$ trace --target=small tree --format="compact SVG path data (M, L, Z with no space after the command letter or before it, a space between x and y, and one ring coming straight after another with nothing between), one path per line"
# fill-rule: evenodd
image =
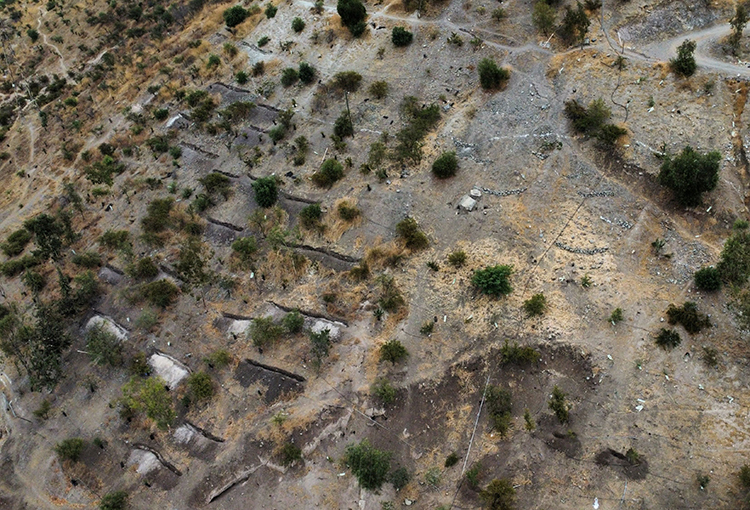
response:
M673 330L668 330L662 327L657 336L655 341L658 346L666 350L670 350L677 346L681 343L681 339L680 334Z
M539 293L534 295L529 299L524 302L523 307L525 311L530 317L542 315L546 311L547 307L547 303L546 298L543 293Z
M104 328L103 324L98 324L87 331L86 340L86 348L93 362L99 365L103 365L107 364L114 367L122 365L123 360L122 355L122 346L118 337Z
M455 151L448 151L450 152L445 152L439 157L435 161L432 166L432 173L438 178L443 179L453 177L456 173L458 169L458 160Z
M429 241L427 237L421 229L415 219L408 216L396 225L396 231L398 235L404 242L407 248L414 251L425 249L429 245Z
M260 178L253 182L252 185L255 195L255 199L259 206L265 208L273 206L276 202L278 198L278 189L275 176L267 176L269 177Z
M223 17L227 27L232 28L240 24L246 20L250 16L250 12L241 6L237 5L232 7L228 9L223 12Z
M721 288L722 284L720 271L715 266L708 266L700 269L694 273L694 279L695 285L698 290L706 291L710 292L719 290Z
M408 352L401 342L395 339L383 343L380 348L380 361L388 361L395 365L398 362L404 359L408 356Z
M172 401L164 380L158 377L152 377L144 380L134 376L130 381L123 386L123 401L126 406L136 412L144 412L146 416L154 421L160 429L167 429L172 423L176 417L175 411L172 406Z
M510 265L497 265L495 266L489 266L484 269L475 271L472 277L471 284L483 293L496 297L501 297L509 294L513 291L510 281L510 277L514 268Z
M670 60L670 66L673 72L679 76L684 77L690 77L695 73L697 66L694 56L694 52L696 48L696 42L692 40L687 39L678 47L676 58Z
M283 328L275 323L272 317L258 317L252 320L249 330L250 336L255 346L262 347L275 343L281 336L283 332Z
M298 75L299 79L303 84L308 84L312 83L315 77L316 72L314 67L308 63L304 62L299 64Z
M481 498L487 503L489 510L513 510L515 507L515 490L513 487L512 482L506 479L493 479L481 493Z
M146 284L141 287L141 295L151 304L158 307L165 308L169 306L176 300L179 293L179 288L168 280L162 279Z
M210 399L214 393L213 383L211 377L206 373L201 371L193 373L187 378L187 383L191 396L198 401Z
M61 460L69 460L74 462L78 461L85 445L84 441L80 438L70 438L62 441L55 446L54 451L57 453Z
M329 188L344 176L343 166L336 159L327 159L321 166L318 172L317 172L312 175L312 179L315 184L321 187Z
M371 386L371 394L383 404L390 404L394 402L396 395L396 390L386 378L380 378Z
M285 315L282 320L282 325L285 330L288 334L296 334L302 331L304 324L304 317L299 311L295 309Z
M293 68L286 68L282 71L282 75L280 80L282 85L285 87L289 87L298 81L299 77L298 71Z
M700 204L702 194L712 190L717 186L719 179L719 170L721 155L718 151L713 151L706 154L702 154L696 151L690 146L686 146L680 154L674 158L667 156L661 167L658 179L661 184L671 189L680 203L685 206L695 206Z
M311 331L309 335L311 346L311 351L315 361L316 365L320 366L322 360L328 356L331 344L330 333L330 329L325 329L319 332L315 332Z
M553 31L556 20L556 13L554 8L544 0L539 0L534 5L532 13L532 21L537 29L541 30L546 37Z
M106 494L101 500L99 506L100 510L125 510L127 507L128 493L124 491L117 491Z
M302 452L300 448L293 443L287 442L280 448L279 453L280 458L283 466L288 467L292 465L296 462L302 460Z
M305 21L298 17L295 17L292 21L291 27L295 33L299 33L300 32L306 27Z
M367 15L365 7L360 0L338 0L337 7L337 11L341 19L343 25L347 27L354 36L357 37L363 33L365 28L364 23Z
M486 90L494 90L503 86L510 77L510 73L507 69L498 67L494 60L487 58L481 60L478 66L478 71L482 88Z
M741 4L736 6L735 15L730 21L730 24L732 28L732 33L729 38L729 42L733 53L736 55L740 47L740 43L743 31L750 17L745 6Z
M552 395L548 403L549 408L553 411L558 420L562 424L569 422L569 412L568 405L566 401L566 395L556 384L553 389Z
M745 283L750 275L750 232L746 230L736 230L725 242L717 268L721 275L723 280L736 285L740 285Z
M302 209L299 216L302 227L309 229L319 229L321 225L320 221L323 214L322 210L319 204L315 203L316 204L311 204Z
M358 444L351 444L346 448L345 461L357 478L361 487L368 490L374 491L380 488L387 480L390 469L391 452L379 450L371 446L368 439L365 439Z
M412 42L413 38L413 34L402 27L397 26L392 29L392 37L391 37L393 44L397 47L403 47L407 46Z
M576 2L577 4L575 9L570 6L566 6L564 16L559 31L560 35L564 41L570 44L579 44L583 45L590 25L590 21L585 11L584 7L580 2Z

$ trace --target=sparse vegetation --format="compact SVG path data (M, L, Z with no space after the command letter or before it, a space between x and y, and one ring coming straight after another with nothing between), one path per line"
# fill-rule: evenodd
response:
M661 329L656 337L656 344L666 350L670 350L677 346L681 343L681 339L680 335L676 331L663 328Z
M60 459L75 462L79 460L85 444L82 438L69 438L57 443L54 449Z
M444 465L445 468L451 467L457 464L459 460L459 458L456 452L451 452L446 458Z
M467 258L467 254L462 250L457 250L448 255L448 263L455 268L459 268L464 266L466 262Z
M569 423L569 407L566 398L566 393L561 390L557 385L555 385L550 399L548 402L548 406L553 412L561 424Z
M666 312L669 325L681 324L689 334L695 334L699 332L703 329L712 326L708 317L698 311L696 303L692 302L685 302L681 307L677 307L673 304L670 304Z

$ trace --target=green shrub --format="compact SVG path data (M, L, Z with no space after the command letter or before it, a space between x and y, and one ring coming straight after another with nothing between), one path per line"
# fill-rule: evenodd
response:
M448 263L454 267L458 268L462 267L465 263L467 259L467 254L462 250L458 250L448 255Z
M579 43L583 45L587 31L590 25L590 21L586 13L583 5L578 1L575 9L569 5L565 7L565 14L560 26L557 31L563 41L569 44Z
M471 489L476 491L479 487L480 478L482 473L482 467L480 463L476 461L466 472L466 479Z
M121 366L123 362L121 342L117 336L106 329L101 323L87 330L86 339L86 349L90 356L93 363L100 365L109 365L113 367Z
M539 293L534 295L528 300L524 301L523 306L524 310L530 317L537 316L544 314L547 309L547 303L546 298L543 293Z
M320 221L323 214L320 205L316 203L317 204L311 204L302 209L300 213L300 222L303 228L310 229L317 229L321 226Z
M163 136L157 136L146 140L146 144L151 150L155 155L164 153L168 151L169 149L168 139Z
M367 16L365 7L360 0L338 0L337 7L337 12L341 19L342 24L348 28L352 34L356 37L361 34L363 30L359 27L363 23Z
M334 123L334 133L337 137L342 138L349 136L353 136L354 132L353 125L350 116L346 110L341 112L341 113Z
M490 421L494 430L500 433L501 437L505 437L512 423L512 396L510 391L504 390L496 386L491 385L487 388L486 399Z
M623 310L619 307L612 311L612 312L608 319L609 321L610 322L614 325L624 320L624 317Z
M74 462L78 461L82 453L85 443L81 438L69 438L57 443L54 450L61 460L69 460Z
M350 222L353 221L360 216L361 213L359 209L344 201L339 204L337 208L338 215L342 220Z
M510 265L497 265L495 266L489 266L482 270L475 270L471 281L472 285L478 289L483 293L496 297L501 297L509 294L513 291L510 281L510 277L514 268Z
M267 18L269 19L274 18L278 10L279 9L272 4L270 2L266 7L264 12Z
M355 92L359 87L363 77L358 73L354 71L343 71L335 74L332 82L334 88L348 92Z
M275 176L267 176L269 177L260 178L253 182L252 185L255 195L256 202L260 207L267 208L273 206L276 202L278 198L278 189Z
M158 307L165 308L169 306L176 300L179 293L179 288L167 280L158 280L153 282L146 284L141 287L141 294L146 301L151 304Z
M298 17L295 17L292 21L291 27L295 33L299 33L300 32L306 27L305 21Z
M382 81L376 81L371 84L369 88L369 93L377 99L381 99L386 97L388 93L389 87L388 82L380 80Z
M5 242L0 247L5 255L12 257L16 256L22 253L32 237L32 233L24 228L15 231L9 235Z
M386 378L379 378L372 386L371 391L372 395L380 402L383 404L390 404L394 402L396 397L396 390Z
M656 338L656 344L666 350L670 350L677 346L681 343L681 339L680 334L673 330L668 330L662 327Z
M230 181L228 177L218 172L213 172L198 180L205 188L208 193L213 194L218 194L227 199L231 193Z
M327 159L321 166L318 172L314 173L312 177L313 182L318 186L328 188L330 188L334 183L343 178L344 174L343 167L339 162L334 159Z
M315 360L315 364L319 366L322 362L322 360L328 356L331 344L330 333L330 329L325 329L317 333L310 331L309 336L311 347L311 352Z
M282 465L286 467L290 466L296 462L302 460L302 453L301 449L291 442L286 442L280 449L279 454Z
M402 27L397 26L392 29L392 36L391 34L392 43L397 47L404 47L409 45L413 40L413 34Z
M97 252L90 251L74 255L71 260L75 264L82 267L89 268L93 268L98 267L102 265L102 260L100 255Z
M254 260L254 256L258 249L255 237L249 236L238 239L232 243L231 248L244 267L251 267Z
M112 230L107 230L99 239L99 243L106 248L121 250L127 250L130 246L130 233L126 230L120 230L116 231Z
M346 463L350 468L357 479L362 488L373 491L379 489L386 480L390 467L391 452L379 450L371 446L368 439L365 439L358 444L351 444L347 446L344 459Z
M292 85L298 81L299 77L298 71L293 68L286 68L282 71L281 80L281 84L286 87L288 87Z
M681 324L689 334L694 334L700 332L703 328L710 327L711 323L708 317L704 314L698 312L696 303L692 302L685 302L682 307L677 307L673 304L670 304L666 312L669 325Z
M490 510L513 510L515 507L515 490L511 481L506 479L493 479L481 493L481 497L486 503Z
M420 328L420 334L427 336L431 335L434 329L434 321L430 320L425 322L424 322L422 326Z
M719 290L721 288L722 284L720 271L715 266L708 266L700 269L694 273L694 279L695 285L698 290L706 291L710 292Z
M273 318L269 317L259 317L252 320L250 327L250 336L254 345L258 347L263 347L275 343L281 336L283 332L283 328L274 322Z
M30 269L26 269L22 276L22 281L27 288L34 294L38 294L45 286L47 282L45 277L41 273L34 271Z
M289 334L295 334L299 333L303 330L304 324L304 316L296 309L291 311L284 316L282 320L282 325L285 331Z
M226 367L230 363L232 358L230 353L225 349L219 348L209 354L204 360L207 365L212 369L220 369Z
M111 492L105 495L101 500L99 504L100 510L126 510L128 505L128 493L124 491L117 491L115 492Z
M407 469L403 467L399 467L392 472L389 477L389 481L397 492L404 488L407 485L411 478L411 476Z
M669 60L670 67L675 74L682 77L688 77L693 75L697 69L697 65L694 56L694 52L696 48L696 42L688 39L687 39L678 47L676 58Z
M144 257L128 267L128 272L132 277L143 280L155 278L159 273L159 269L158 267L151 257Z
M134 377L123 386L123 404L130 410L134 412L144 412L149 419L153 420L160 429L166 429L174 422L176 415L172 405L172 400L164 380L158 377L152 377L145 379Z
M511 344L507 338L500 350L500 363L520 366L524 366L529 364L538 362L540 358L540 353L536 350L529 346L520 346L515 341Z
M401 342L395 339L383 343L380 348L380 361L388 361L395 365L396 363L401 361L408 356L408 352Z
M158 109L154 110L153 115L156 120L162 121L167 119L169 113L168 109L162 108L163 109Z
M440 179L445 179L454 176L458 169L458 160L455 151L451 151L449 152L445 152L439 157L435 161L432 166L432 171L435 176Z
M440 120L440 107L434 103L424 107L416 97L407 95L402 102L400 110L408 124L398 132L395 137L398 143L394 149L393 156L395 160L403 163L407 161L417 164L421 163L423 141L424 137Z
M37 30L29 28L26 33L33 43L37 42L37 41L39 37L39 33Z
M154 199L147 207L147 215L141 221L141 225L144 232L151 233L156 233L161 232L171 225L170 219L170 215L174 202L173 198L165 198L163 199Z
M271 39L267 36L262 36L257 42L257 46L260 47L262 47L266 45L270 40Z
M309 84L313 82L316 74L315 68L311 65L305 62L299 63L298 76L300 81L305 84Z
M19 259L7 261L0 266L0 273L7 277L11 277L16 276L29 268L34 267L42 263L42 260L32 255L27 255Z
M453 466L457 464L459 460L459 458L456 452L451 452L447 457L444 464L444 467L448 468Z
M242 23L250 16L250 12L241 6L237 5L227 9L223 13L223 17L227 27L232 28Z
M201 401L210 399L214 393L214 388L212 378L206 373L201 371L190 374L186 381L190 393L194 400Z
M745 283L750 275L750 232L745 230L736 230L725 242L717 268L723 280L735 285L741 285Z
M406 247L411 250L416 251L424 249L429 246L429 241L427 237L421 229L415 219L410 217L407 217L399 222L396 226L397 235L404 241Z
M548 406L554 413L560 423L563 424L569 422L569 412L568 405L566 401L566 395L556 384L553 389L552 396L548 402Z
M721 155L718 151L713 151L706 154L702 154L694 150L690 146L686 146L679 156L673 157L667 155L662 164L658 178L659 183L671 189L680 204L691 207L699 205L703 193L715 189L719 180L719 170Z
M750 467L746 464L740 468L738 475L742 488L746 490L750 490Z
M390 312L394 312L404 305L405 301L393 278L386 275L380 276L381 294L378 303L383 310Z
M34 416L41 419L45 420L49 418L49 414L52 408L51 404L48 399L44 399L41 403L39 408L33 411Z
M494 90L503 86L510 77L510 73L507 69L498 67L494 60L487 58L481 60L478 66L478 71L482 88L486 90Z

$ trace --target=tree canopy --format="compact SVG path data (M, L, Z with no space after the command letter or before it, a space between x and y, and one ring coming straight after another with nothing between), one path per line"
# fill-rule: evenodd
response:
M706 154L702 154L696 151L690 146L686 146L679 156L673 157L667 156L662 165L658 178L661 184L670 188L679 202L686 206L695 206L701 204L701 197L704 192L711 191L717 186L719 178L719 165L722 155L717 151L713 151Z

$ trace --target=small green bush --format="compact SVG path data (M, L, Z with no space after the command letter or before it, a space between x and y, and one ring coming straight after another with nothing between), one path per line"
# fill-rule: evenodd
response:
M267 18L269 19L274 18L278 10L279 9L272 4L270 2L266 7L264 12Z
M295 17L292 21L291 27L295 33L299 33L300 32L306 27L305 21L298 17Z
M487 58L481 60L478 66L478 71L482 88L486 90L494 90L503 86L510 77L510 72L506 69L498 67L494 60Z
M451 452L447 457L444 464L444 467L448 468L453 466L457 464L459 460L459 458L456 452Z
M128 267L128 273L133 277L137 279L144 280L155 278L159 273L159 269L157 265L151 257L145 257L138 260L138 262Z
M295 309L285 315L282 320L282 325L285 331L289 334L295 334L299 333L303 330L304 324L304 317L299 311Z
M612 324L616 324L624 320L624 314L622 309L618 307L614 310L612 312L608 319Z
M246 84L249 80L249 76L247 72L245 71L238 71L235 75L235 79L238 84L242 85Z
M554 413L560 423L563 424L568 423L569 419L569 412L568 405L566 401L566 395L556 384L553 389L552 396L548 402L548 406Z
M276 202L278 198L278 188L275 176L267 176L269 177L260 178L253 182L252 185L255 195L255 200L260 207L267 208L273 206Z
M206 372L194 372L188 377L186 382L190 393L194 400L199 401L208 400L214 395L214 388L212 379Z
M511 392L495 386L491 385L487 388L486 399L490 421L494 430L500 433L501 437L505 437L512 423L512 396Z
M380 348L380 361L388 361L395 365L398 362L404 359L408 356L408 352L401 342L395 339L383 343Z
M262 36L257 42L257 46L260 47L262 47L266 45L270 40L271 39L267 36Z
M299 63L298 76L300 81L305 84L309 84L313 82L315 78L316 72L315 68L311 65L305 62Z
M75 264L82 267L87 268L93 268L101 266L102 262L101 256L96 252L90 251L79 254L74 255L71 260Z
M407 469L403 467L399 467L392 472L389 477L389 481L397 492L404 488L408 483L411 479L411 476Z
M352 122L350 116L346 110L341 112L341 113L334 123L334 133L338 138L343 138L354 135L354 130Z
M369 88L369 93L375 97L375 99L381 99L386 97L388 93L389 87L388 83L385 81L379 80L381 81L376 81L371 84Z
M531 317L536 316L543 315L547 309L547 303L546 298L543 293L539 293L534 295L528 300L524 301L523 306L525 312Z
M742 488L746 490L750 490L750 466L746 464L740 468L738 475Z
M439 157L435 161L432 166L432 171L435 176L440 179L444 179L452 177L457 173L458 167L458 160L455 151L448 151L450 152L445 152Z
M409 45L413 40L413 34L404 28L399 26L397 26L392 29L392 36L391 34L392 43L397 47L404 47Z
M101 324L90 328L86 335L86 349L91 357L92 362L98 365L109 365L113 367L121 366L123 362L122 350L122 346L118 337L109 331Z
M54 450L58 455L61 460L69 460L75 462L79 460L85 444L83 440L79 438L69 438L57 443Z
M698 312L696 303L692 302L685 302L682 307L677 307L673 304L670 304L666 312L669 325L681 324L689 334L695 334L699 332L703 329L712 325L709 319L705 314Z
M390 312L394 312L404 305L405 301L393 278L386 275L384 275L379 278L381 286L381 295L378 303L383 310Z
M29 268L34 267L42 263L42 260L32 255L28 255L19 259L7 261L0 266L0 273L7 277L11 277L16 276Z
M169 114L169 113L168 109L162 108L163 109L158 109L154 110L153 115L155 119L161 121L166 120Z
M471 281L472 285L478 289L483 293L496 297L500 297L510 294L513 290L510 281L510 277L514 269L511 265L497 265L495 266L489 266L481 270L475 270Z
M394 402L396 397L396 390L386 378L379 378L372 386L371 391L372 395L380 402L383 404L390 404Z
M212 369L220 369L226 367L230 363L232 358L230 353L225 349L221 348L214 351L207 356L204 360L208 366Z
M403 240L407 248L414 251L423 250L429 246L429 241L427 237L421 229L415 219L410 217L407 217L396 224L396 232L399 238Z
M126 510L128 505L128 493L124 491L117 491L115 492L111 492L105 495L101 500L99 504L100 510Z
M33 43L37 42L37 41L39 37L39 33L37 30L29 28L26 33Z
M170 218L170 213L173 207L174 201L172 198L166 198L162 199L154 199L147 207L147 215L141 221L141 225L144 232L151 233L155 233L162 232L171 225Z
M520 346L515 341L511 344L507 338L500 350L500 363L506 365L511 365L524 366L529 364L538 362L540 358L540 353L536 350L529 346Z
M0 247L5 255L12 257L19 255L23 252L27 244L31 241L32 235L29 231L24 228L12 232Z
M317 204L311 204L302 209L300 213L300 222L303 228L310 229L319 229L321 220L323 213L320 205L316 203Z
M292 85L298 81L299 77L298 71L293 68L285 68L282 72L281 79L281 83L284 87L288 87Z
M713 266L707 266L709 267L704 267L695 272L694 277L695 286L699 290L710 292L719 290L722 285L721 275L719 270Z
M263 347L275 343L281 336L283 332L282 326L276 324L271 317L259 317L252 320L250 327L250 336L254 345L258 347Z
M350 222L353 221L360 216L361 213L359 209L353 206L347 202L342 202L337 206L337 211L339 216L342 220Z
M676 58L669 60L670 67L675 74L682 77L688 77L693 75L697 69L697 65L694 56L694 52L696 48L696 42L692 40L687 39L678 47Z
M112 249L123 250L130 247L130 233L126 230L120 230L116 231L108 230L99 238L99 243L106 248Z
M242 23L250 16L250 12L241 6L237 5L227 9L223 13L223 17L227 27L232 28Z
M122 387L123 395L122 403L132 412L144 412L149 419L153 420L160 429L165 430L175 421L176 414L173 408L172 399L164 380L158 377L150 377L144 380L138 377L134 377Z
M141 291L142 296L151 304L163 308L170 306L176 300L179 293L179 288L167 280L158 280L142 286Z
M458 250L448 255L448 263L452 266L456 268L463 267L467 259L467 254L462 250Z
M681 339L680 334L673 330L668 330L662 327L656 338L656 344L666 350L670 350L677 346L681 343Z
M254 261L254 256L258 249L255 237L249 236L247 237L241 238L234 241L231 246L233 252L240 262L244 267L251 267Z
M475 462L466 472L465 476L470 488L475 491L479 489L479 485L480 479L482 472L482 466L479 462Z
M217 172L213 172L198 180L205 188L208 193L213 194L220 194L225 200L229 197L231 193L230 179L226 176Z
M332 81L333 87L340 90L348 92L355 92L359 87L363 77L358 73L354 71L341 71L343 72L336 73Z
M334 159L327 159L321 166L318 172L314 173L312 177L313 182L318 186L328 188L330 188L334 183L343 178L344 174L343 167L339 162Z
M302 460L302 453L301 449L291 442L286 442L280 449L279 454L282 465L286 467L290 466L296 462Z
M373 491L378 489L387 481L387 477L390 467L391 452L379 450L371 446L368 440L366 438L358 444L351 444L347 446L344 459L346 463L350 468L357 479L362 488Z
M659 183L671 189L679 203L684 206L693 207L701 203L703 193L715 189L719 181L719 174L721 158L721 152L713 151L703 154L694 150L691 146L686 146L679 155L673 157L667 155L661 166L658 178Z
M506 479L493 479L481 493L481 497L487 504L489 510L512 510L515 506L515 490L511 481Z

